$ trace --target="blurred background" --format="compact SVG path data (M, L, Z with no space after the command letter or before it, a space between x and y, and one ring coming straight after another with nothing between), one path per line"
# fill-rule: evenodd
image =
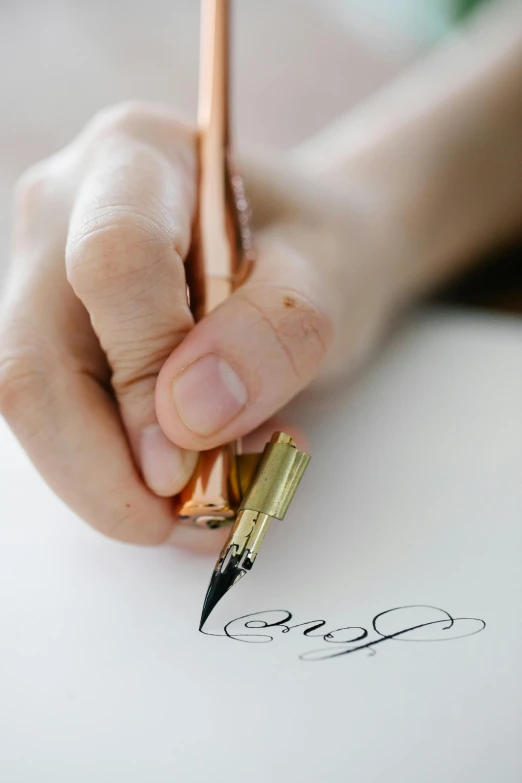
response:
M190 118L195 118L197 85L199 2L194 0L5 0L0 3L0 56L2 120L0 126L0 281L4 274L8 256L12 185L25 168L67 144L97 110L125 99L166 100ZM240 144L248 140L285 149L304 139L387 82L442 35L454 21L466 11L468 0L236 0L234 10L233 83L236 138Z
M196 116L199 31L199 0L1 0L0 5L0 94L2 113L0 128L0 287L8 264L13 184L27 167L61 148L72 139L98 110L121 101L139 99L169 102L190 120ZM234 0L233 5L233 91L234 133L237 146L252 142L285 150L302 141L385 85L441 39L484 0ZM443 299L522 311L521 249L517 247L490 261L441 293Z

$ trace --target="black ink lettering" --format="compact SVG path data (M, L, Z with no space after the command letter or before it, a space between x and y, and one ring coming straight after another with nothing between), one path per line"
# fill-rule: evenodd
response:
M349 644L367 638L369 632L364 628L355 626L351 627L350 626L337 629L323 636L324 640L333 644ZM347 639L340 638L335 638L335 635L340 633L343 631L360 631L361 633L353 638Z
M292 617L292 613L286 610L267 610L245 615L230 622L224 627L225 635L230 638L239 641L247 643L268 643L273 641L274 637L268 634L253 634L244 632L243 628L250 629L281 628L283 633L287 633L290 629L286 624ZM282 615L282 617L274 618L272 622L264 618L269 615ZM233 625L245 621L242 628L235 630ZM251 619L259 616L258 620Z
M448 641L474 635L484 630L486 624L482 619L465 617L453 618L447 611L428 605L411 605L388 610L377 614L372 621L372 627L380 638L347 649L334 652L325 648L305 653L299 656L302 661L316 661L343 656L366 649L375 654L375 646L391 640L417 642L421 641L428 642ZM386 615L399 612L406 609L431 609L444 615L443 619L431 620L398 630L388 634L382 633L378 628L378 621ZM461 623L470 622L475 624L474 629L456 636L416 639L399 639L398 637L415 632L427 627L443 625L441 631L449 630L457 623Z
M377 638L369 639L369 631L360 626L346 626L324 633L318 632L326 626L325 620L316 620L290 625L293 615L289 610L266 610L244 615L229 622L224 628L224 633L219 634L201 630L204 635L224 637L244 643L272 643L275 632L285 634L297 629L306 628L301 634L308 638L320 638L330 646L306 652L299 656L300 660L308 662L319 661L336 658L365 650L370 657L376 654L375 646L389 641L414 642L434 642L454 640L474 635L485 629L486 623L479 618L465 617L454 618L450 613L432 605L408 605L386 610L379 613L373 618L371 626ZM331 645L343 645L345 649L333 650ZM439 633L425 635L426 628ZM271 629L270 633L258 633L266 629ZM455 635L455 626L462 631ZM463 632L467 622L468 630Z
M306 626L311 626L304 631L302 635L313 638L314 637L318 637L323 638L323 634L313 634L312 632L326 625L325 621L321 620L316 620L298 624L288 627L288 631L301 627Z

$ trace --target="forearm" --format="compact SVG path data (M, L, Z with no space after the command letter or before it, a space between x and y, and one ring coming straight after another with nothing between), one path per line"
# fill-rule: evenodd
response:
M514 2L494 5L405 76L367 104L295 151L295 160L310 174L331 180L343 190L353 210L358 210L362 220L369 220L386 237L392 230L396 249L403 244L403 252L394 252L387 260L386 278L393 282L398 297L406 299L430 287L469 263L479 252L507 239L522 227L522 6Z

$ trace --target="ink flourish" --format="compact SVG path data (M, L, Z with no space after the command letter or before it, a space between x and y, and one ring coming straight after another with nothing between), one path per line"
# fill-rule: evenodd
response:
M361 626L347 626L324 632L326 624L325 620L316 620L290 625L293 615L289 610L270 610L251 613L232 620L224 626L224 633L211 633L201 630L204 635L225 637L242 643L271 643L277 634L286 634L297 629L304 629L301 634L307 638L320 639L329 646L303 653L298 657L303 661L319 661L339 657L366 650L368 655L375 655L377 646L389 641L410 642L437 642L459 639L474 635L485 629L486 623L479 618L465 617L453 617L449 612L431 605L409 605L390 609L377 613L371 622L371 631ZM269 633L260 633L268 629Z

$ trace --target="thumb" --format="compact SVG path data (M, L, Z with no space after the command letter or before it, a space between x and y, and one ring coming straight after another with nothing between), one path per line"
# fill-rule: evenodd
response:
M316 266L277 237L269 237L262 244L255 270L250 279L227 300L198 324L172 353L161 369L156 386L156 412L160 425L168 438L187 449L207 449L250 433L281 408L313 379L328 350L331 334L329 295L321 283Z

